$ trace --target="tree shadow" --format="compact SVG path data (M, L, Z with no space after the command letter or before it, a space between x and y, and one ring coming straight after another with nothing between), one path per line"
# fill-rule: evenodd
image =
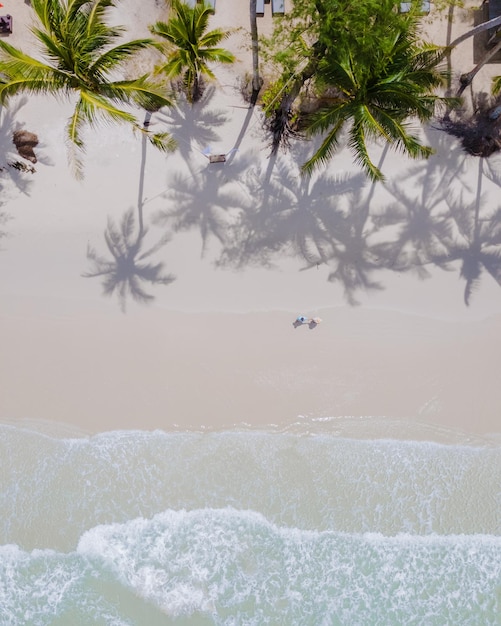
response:
M297 167L291 169L291 163L277 159L274 176L263 177L260 168L250 168L245 182L251 202L241 208L237 220L226 226L226 242L218 262L218 266L241 269L249 265L272 267L286 256L297 258L306 263L301 269L306 270L323 263L329 266L328 281L342 285L346 301L351 305L359 304L357 293L384 289L381 277L385 271L414 273L420 280L430 277L430 265L450 270L454 261L462 260L461 276L466 280L465 303L469 303L472 290L477 284L484 270L498 281L501 274L498 245L501 229L499 225L501 210L480 216L479 210L485 203L480 194L482 175L498 185L499 176L494 166L485 164L480 170L476 188L462 180L462 192L476 192L477 200L469 205L460 202L450 205L449 181L460 178L460 172L471 165L471 157L466 157L459 147L452 149L442 141L443 153L426 163L413 165L397 180L385 184L384 189L392 199L385 204L373 201L377 183L369 185L363 174L348 177L334 176L325 172L310 180L301 176Z
M373 197L374 185L366 192L367 179L362 173L335 176L325 170L313 177L302 176L296 163L275 156L274 176L270 176L269 167L262 176L261 170L255 168L253 175L246 180L253 205L242 209L236 222L227 230L231 233L230 244L223 249L218 265L240 269L247 265L259 265L271 267L285 256L299 258L304 264L302 270L310 269L326 263L331 269L327 280L342 283L346 300L353 305L358 303L356 296L357 291L381 289L381 284L372 278L372 274L383 267L380 257L382 250L374 251L368 237L374 233L375 227L371 222L369 208Z
M191 162L191 153L193 149L202 153L212 142L219 141L220 137L214 129L221 127L227 122L227 115L225 111L211 108L211 104L215 91L215 87L211 85L206 88L200 101L190 104L183 93L179 95L174 106L162 112L160 116L161 121L168 126L169 131L178 143L178 152L189 166Z
M472 202L465 202L461 196L454 200L449 200L449 210L447 234L442 240L445 249L443 253L429 256L432 262L447 270L453 270L456 265L460 263L459 275L465 282L464 301L467 306L471 303L473 292L478 289L482 275L488 273L501 287L501 206L489 212L485 207L481 206L481 194Z
M383 251L370 240L377 234L377 227L372 221L370 214L372 192L367 195L363 193L363 189L359 188L352 192L349 199L349 209L342 224L342 228L338 229L336 235L339 242L330 263L333 268L328 277L328 282L339 283L343 286L345 299L352 306L360 304L356 294L362 291L366 292L383 290L383 284L374 278L374 274L381 271L387 265L382 258Z
M229 229L233 220L240 207L250 201L247 189L244 182L251 162L249 157L243 155L231 163L210 163L205 167L188 177L178 174L172 176L166 196L171 206L156 213L153 221L157 225L178 232L198 229L201 237L201 256L205 255L210 240L214 239L222 245L226 244Z
M328 281L341 285L347 304L358 305L360 293L383 290L385 272L412 273L420 279L430 278L432 266L449 270L462 261L461 275L466 281L465 303L469 304L471 292L486 271L499 283L499 212L480 213L482 176L499 185L499 177L495 165L483 164L476 184L465 174L471 167L471 160L456 143L452 148L445 133L429 127L424 133L434 133L433 143L439 153L427 161L413 164L385 183L370 183L362 173L336 175L326 169L310 178L301 175L299 164L303 162L301 152L309 150L311 145L300 142L295 145L293 155L275 155L271 165L251 153L239 154L239 158L222 163L208 163L187 176L179 174L172 176L166 196L167 207L154 216L153 223L176 233L198 229L201 239L201 255L205 256L210 242L215 244L215 264L217 268L241 270L249 266L276 267L286 258L299 259L301 271L325 265L328 269ZM460 188L460 200L451 204L449 187ZM463 226L462 212L469 212L473 222ZM463 202L462 198L476 193L476 203ZM191 148L189 144L185 158L189 159ZM387 155L384 149L379 168Z
M306 262L306 268L328 262L333 255L336 245L335 235L345 221L345 212L342 208L342 198L364 183L363 176L335 177L325 172L314 178L301 177L297 169L291 167L290 163L278 157L275 167L276 176L268 180L258 167L249 171L246 182L252 202L240 212L239 220L230 227L229 243L222 252L218 265L241 268L247 265L257 265L272 266L274 257L281 258L284 254L297 257Z
M147 139L143 134L137 206L137 222L132 208L124 213L119 226L109 217L104 236L109 255L108 257L101 255L89 243L87 251L87 259L91 262L92 270L81 275L86 278L101 277L104 295L110 297L117 294L121 310L125 313L128 297L139 303L150 304L155 298L143 288L142 283L148 283L152 285L168 285L176 279L173 275L163 273L164 267L163 262L154 263L146 262L147 258L159 251L170 239L169 234L164 235L156 244L144 250L145 237L148 231L144 224L143 210L144 202L144 180L146 167ZM151 114L147 113L144 122L145 127L150 125Z
M175 277L170 274L163 274L164 263L146 263L146 259L155 253L167 243L169 237L164 237L151 247L143 251L145 237L147 230L139 226L136 230L136 221L133 208L124 213L119 225L115 224L112 219L108 217L108 226L104 233L104 238L110 256L100 255L93 246L88 245L87 258L91 262L92 270L81 275L86 278L97 277L102 277L103 294L112 297L116 292L122 312L126 312L127 300L129 296L137 302L144 304L151 303L155 297L146 292L141 283L148 283L152 285L167 285L174 281Z
M1 242L3 238L7 237L8 235L7 231L4 228L8 221L12 220L12 216L7 213L3 211L0 211L0 242ZM0 249L1 251L1 246Z
M378 245L384 254L386 268L397 271L413 271L422 279L430 276L427 267L434 266L452 272L460 262L460 277L465 280L464 303L469 306L474 291L479 285L482 274L489 273L501 286L501 207L490 211L482 193L483 176L496 183L496 174L491 167L485 167L485 159L479 159L475 199L469 202L463 198L466 189L461 190L455 199L451 199L451 193L440 172L427 171L419 181L420 198L411 197L399 183L388 187L396 201L374 217L375 224L382 229L393 228L394 238Z
M406 181L415 178L415 185L405 187L395 181L387 183L386 189L395 200L372 213L372 220L382 240L375 248L383 261L386 269L400 272L407 271L415 272L419 278L427 278L429 273L426 267L432 258L438 258L445 250L444 240L449 234L450 227L446 202L449 195L448 186L443 184L442 172L433 165L428 165L426 169L410 168L406 176ZM413 188L420 190L417 195L412 193Z

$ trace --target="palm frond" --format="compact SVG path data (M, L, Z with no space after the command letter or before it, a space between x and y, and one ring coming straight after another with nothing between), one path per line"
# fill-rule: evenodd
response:
M97 72L106 74L131 57L141 50L147 49L152 46L154 42L152 39L145 38L126 42L116 46L106 51L92 62L89 67L90 72L93 73Z
M120 101L126 103L133 102L147 111L154 112L165 106L168 107L172 106L172 100L165 88L161 85L150 82L146 75L133 80L119 81L104 83L100 90L101 94L114 101Z
M501 76L497 76L492 79L491 92L493 95L497 95L500 93L501 89Z
M208 62L219 63L225 63L229 64L235 62L235 57L232 53L227 50L220 48L213 48L209 49L200 49L200 58L204 63Z
M320 147L312 157L302 165L301 171L306 174L311 174L313 170L321 164L326 164L332 157L338 148L339 142L339 134L346 121L345 118L340 117L325 138Z
M173 152L177 148L177 144L174 138L170 134L166 132L153 134L143 130L147 134L147 138L154 147L163 152Z
M230 33L221 29L216 29L202 34L198 39L198 44L200 48L211 48L216 46L229 37Z
M354 160L366 173L372 182L383 181L384 177L380 170L372 161L368 152L366 138L366 131L364 123L360 121L358 123L354 123L350 129L348 145L354 155Z
M155 74L163 74L170 79L178 77L182 75L185 69L186 64L183 58L178 54L172 55L167 63L158 66L155 70Z
M56 68L24 53L6 42L0 39L0 72L8 78L12 76L18 78L24 76L28 78L34 75L40 76L43 73L49 73L54 75L60 73L62 80L65 75Z
M83 180L83 153L85 152L84 145L81 135L81 130L86 121L86 116L84 110L84 104L81 99L77 103L73 113L68 122L67 127L67 134L69 142L68 149L68 161L73 174L77 180Z
M172 3L172 13L168 22L158 22L149 28L151 33L163 39L167 42L164 46L159 46L166 58L166 62L159 65L156 69L156 73L162 72L169 78L174 78L182 75L187 95L189 101L199 98L202 93L199 87L201 74L214 79L214 75L208 63L232 63L236 59L231 52L216 46L230 34L220 29L208 30L209 21L214 9L208 4L196 4L192 7L186 3L175 0Z
M86 90L80 90L81 113L88 123L92 125L96 123L100 117L103 121L110 121L122 123L136 124L136 118L131 114L116 107L106 98Z

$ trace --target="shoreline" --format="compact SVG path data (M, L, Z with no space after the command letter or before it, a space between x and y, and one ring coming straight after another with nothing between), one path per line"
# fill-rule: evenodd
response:
M89 433L112 430L229 429L244 423L253 428L266 428L272 423L283 429L301 420L300 415L310 420L341 416L356 416L363 420L372 416L395 423L400 420L402 433L413 432L418 436L421 422L432 428L463 432L468 437L494 439L499 429L495 407L501 403L501 392L496 384L496 361L500 348L501 315L481 321L457 322L435 320L391 311L340 308L318 311L323 321L316 329L292 327L293 316L286 312L237 313L180 313L149 309L124 316L91 314L2 317L0 374L4 389L1 402L1 416L7 420L33 418L73 425Z
M199 425L171 424L166 428L157 427L149 429L143 428L100 430L88 430L75 423L33 418L0 419L0 426L57 440L92 440L101 436L130 435L137 433L143 435L154 435L158 433L167 435L188 434L207 436L222 434L239 434L280 436L289 435L300 438L327 438L350 441L398 442L412 444L426 444L449 447L491 449L498 449L501 444L501 435L497 432L475 433L455 428L448 428L432 422L412 420L392 419L381 416L331 416L307 418L299 414L296 420L281 426L274 423L255 425L247 423L238 423L227 425Z

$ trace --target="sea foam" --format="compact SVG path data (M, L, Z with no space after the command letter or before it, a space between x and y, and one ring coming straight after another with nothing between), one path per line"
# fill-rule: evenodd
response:
M256 626L283 624L367 626L395 624L485 626L497 625L500 612L499 586L501 581L501 538L490 536L424 536L402 535L387 537L377 533L359 534L330 531L308 531L275 525L259 513L229 509L207 509L188 511L165 511L149 519L139 518L120 524L99 525L83 534L75 551L67 554L46 550L27 552L11 546L0 549L0 624L8 626L26 623L35 626L62 624L202 624Z
M125 521L142 516L147 518L168 509L232 508L257 511L276 524L304 529L344 531L350 533L380 532L386 535L408 534L498 534L501 529L500 501L501 469L501 449L494 447L451 445L408 441L347 439L324 434L299 436L295 434L259 432L231 432L215 433L115 432L79 439L58 439L9 427L1 427L0 447L1 505L0 542L19 544L25 548L48 547L70 551L84 531L97 525Z

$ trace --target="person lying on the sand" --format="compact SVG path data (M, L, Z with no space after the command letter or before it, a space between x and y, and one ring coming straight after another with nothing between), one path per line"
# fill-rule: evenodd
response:
M317 317L316 317L309 319L309 328L312 329L316 327L322 321L321 318Z
M308 318L302 315L299 315L293 323L293 326L296 328L301 325L306 324L311 324L312 320L312 318Z

